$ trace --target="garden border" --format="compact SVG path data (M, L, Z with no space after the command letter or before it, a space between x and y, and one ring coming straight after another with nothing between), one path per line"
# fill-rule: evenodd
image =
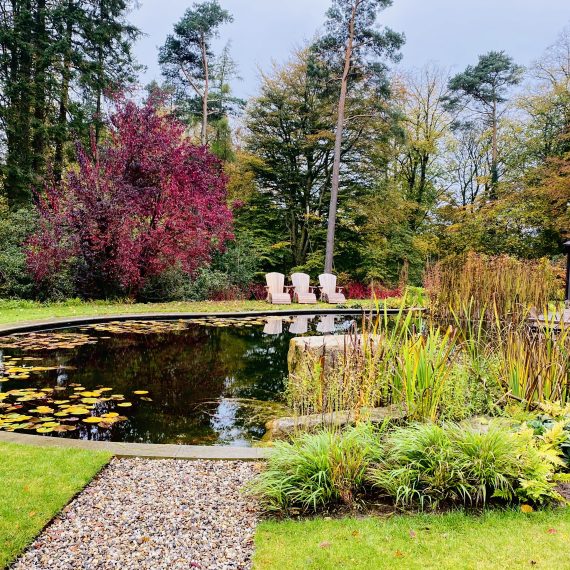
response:
M232 460L253 461L266 459L270 449L257 447L203 446L168 444L146 444L77 440L0 431L0 443L11 443L44 447L76 448L94 451L106 451L117 457L137 457L161 459L214 460ZM302 315L356 315L370 311L361 307L351 309L301 309L288 310L197 313L146 313L110 315L103 315L88 317L63 317L4 325L0 325L0 336L30 332L34 332L116 321L155 320L160 321L184 320L208 317L213 318L228 318ZM401 309L386 309L387 314L396 315ZM422 307L411 310L423 311Z

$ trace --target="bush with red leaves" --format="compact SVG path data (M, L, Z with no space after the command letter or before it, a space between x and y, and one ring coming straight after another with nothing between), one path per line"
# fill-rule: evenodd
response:
M209 262L214 251L223 249L226 242L232 238L232 214L226 203L226 179L220 162L204 148L192 145L184 135L184 125L174 118L158 113L154 100L149 100L141 108L132 102L120 101L112 117L108 140L98 149L93 144L90 152L78 147L78 168L70 170L61 185L47 189L45 195L39 201L39 227L28 243L28 266L38 283L57 279L59 273L73 266L78 292L84 296L99 297L120 293L136 296L147 280L178 264L190 275Z
M365 285L359 282L350 282L345 288L346 297L350 299L365 300L375 298L381 300L393 297L399 297L403 294L400 288L390 289L377 284L371 285Z

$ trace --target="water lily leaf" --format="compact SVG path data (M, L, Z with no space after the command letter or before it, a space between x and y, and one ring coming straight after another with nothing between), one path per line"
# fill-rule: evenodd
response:
M45 406L39 406L36 408L29 411L34 412L40 414L46 414L51 413L54 411L53 408L52 408Z
M128 402L122 402L116 405L119 407L131 407L132 405L132 403Z
M50 433L54 431L55 430L51 427L40 427L36 428L36 430L37 433Z
M92 424L100 423L103 419L99 417L93 416L81 420L85 423Z
M82 402L86 404L96 404L99 400L96 398L82 398L81 401Z
M147 395L149 392L146 390L135 390L137 391L132 392L137 395Z

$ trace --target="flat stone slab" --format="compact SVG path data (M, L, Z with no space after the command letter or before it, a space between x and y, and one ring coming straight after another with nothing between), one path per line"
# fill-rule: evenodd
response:
M532 322L545 324L546 322L552 325L559 326L570 326L570 308L563 310L565 311L554 313L549 313L546 319L544 314L538 314L536 310L531 311L529 319Z
M198 459L254 461L266 459L270 451L266 448L223 446L201 446L166 444L150 444L107 442L67 439L48 436L40 436L7 432L0 432L0 442L45 447L71 448L106 452L118 457L130 457L197 460Z
M356 416L354 412L350 411L338 411L336 412L321 414L313 414L295 417L285 417L272 420L266 423L267 432L263 439L278 438L293 434L296 430L309 431L325 426L338 427L354 424L356 420ZM365 408L360 411L359 417L378 424L383 422L388 419L402 419L406 417L406 413L402 406L393 405L387 407L369 408Z
M192 462L171 460L157 461L142 459L114 459L91 484L74 499L37 538L12 568L16 570L234 570L250 568L253 549L253 537L258 517L256 501L242 493L242 489L258 471L257 464L240 462L198 461Z

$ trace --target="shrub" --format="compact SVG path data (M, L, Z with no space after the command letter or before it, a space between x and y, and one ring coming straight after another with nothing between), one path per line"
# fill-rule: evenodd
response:
M88 297L102 297L115 294L137 295L150 277L159 275L169 268L180 265L189 276L210 263L213 253L224 249L226 242L232 238L232 214L226 204L226 179L220 162L204 148L193 146L188 138L184 137L185 125L173 118L158 111L161 102L151 98L141 107L132 102L119 101L110 121L109 135L99 148L78 149L78 168L69 170L61 184L47 188L38 202L39 223L28 244L28 265L38 283L57 278L65 268L75 268L79 292Z
M365 300L375 298L373 299L384 300L390 298L397 298L402 296L402 291L400 288L390 289L373 283L369 285L354 281L350 281L345 287L346 296L350 299Z
M452 424L441 426L434 424L418 424L413 426L397 429L389 435L383 448L383 459L369 470L368 477L372 484L384 494L404 506L414 505L435 507L445 504L457 504L483 506L493 499L530 501L536 503L542 503L559 497L554 488L553 478L557 467L561 461L556 452L543 443L537 442L530 431L513 432L498 424L491 424L486 432L467 426Z
M296 508L306 511L315 511L329 508L340 503L352 506L364 489L366 472L372 461L378 459L378 434L374 428L366 424L362 424L354 428L347 429L342 432L325 431L315 434L304 434L295 438L290 442L276 442L267 463L266 469L255 478L248 488L248 492L259 499L263 508L268 511L286 512Z
M34 282L26 266L26 255L23 244L36 227L36 217L33 211L24 208L16 211L10 211L6 199L0 196L0 298L32 298L34 294Z

